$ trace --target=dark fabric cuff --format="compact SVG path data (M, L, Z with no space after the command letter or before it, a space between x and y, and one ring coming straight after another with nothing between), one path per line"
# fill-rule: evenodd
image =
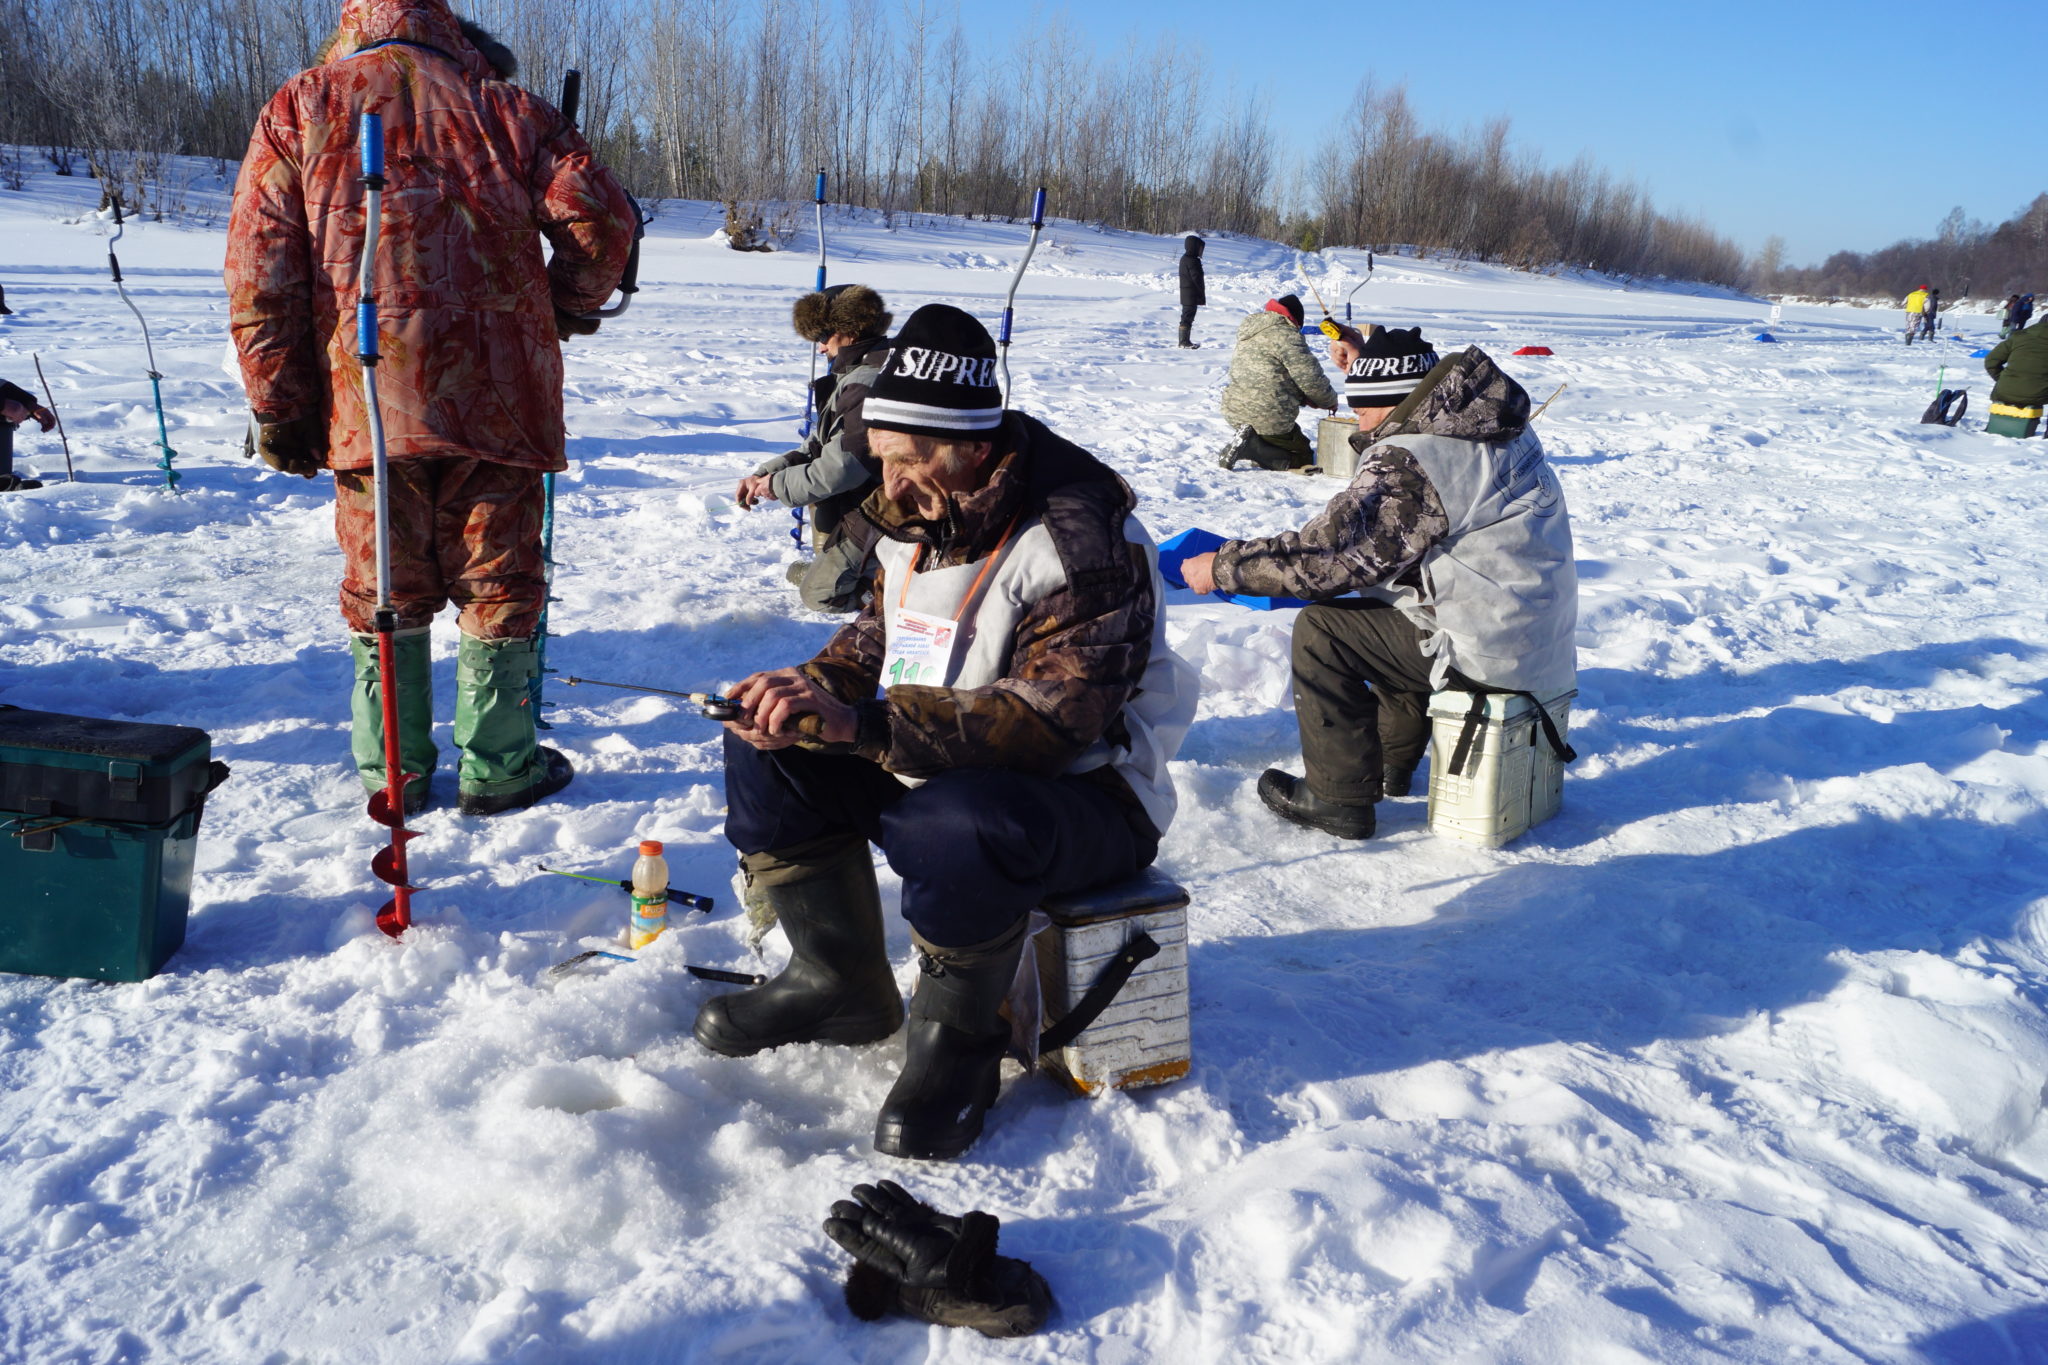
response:
M856 728L853 750L857 755L879 764L886 760L892 745L889 704L884 700L875 699L855 704Z

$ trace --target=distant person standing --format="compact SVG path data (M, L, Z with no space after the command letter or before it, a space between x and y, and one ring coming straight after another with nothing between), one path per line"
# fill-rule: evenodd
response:
M2020 331L2029 326L2033 314L2035 296L2031 292L2020 295L2014 315L2012 331Z
M33 394L7 381L0 380L0 492L29 491L43 487L39 480L17 476L13 472L13 437L18 426L33 419L45 434L52 429L56 420L54 413L37 403Z
M1908 293L1904 301L1906 315L1905 342L1909 346L1922 329L1924 316L1929 298L1929 289L1925 284Z
M2017 328L2016 319L2019 306L2020 296L2016 293L2008 296L2001 318L2001 340L2008 336Z
M1194 349L1200 345L1191 338L1191 329L1198 309L1206 304L1205 275L1202 260L1205 244L1202 238L1192 234L1185 237L1183 254L1179 262L1179 288L1181 309L1178 342L1179 348Z
M1939 324L1940 304L1940 292L1938 288L1930 288L1927 292L1921 319L1922 336L1929 341L1935 339Z

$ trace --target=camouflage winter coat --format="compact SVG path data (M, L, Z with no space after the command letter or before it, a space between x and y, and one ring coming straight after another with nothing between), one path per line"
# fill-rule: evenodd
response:
M601 306L622 275L634 227L630 201L578 132L544 101L499 80L463 35L444 0L347 0L328 60L285 83L266 107L253 133L235 192L225 270L233 332L252 409L265 421L325 415L333 469L363 468L372 464L353 323L364 222L357 116L375 110L384 116L388 178L375 283L381 310L380 396L390 457L459 456L542 470L565 468L561 358L553 310L586 313ZM552 260L543 261L541 236L553 246Z
M1474 347L1443 359L1376 432L1352 435L1361 460L1353 481L1301 530L1261 539L1233 541L1219 549L1213 566L1216 586L1228 592L1322 600L1400 580L1449 534L1450 521L1440 497L1413 454L1400 443L1403 434L1439 436L1474 442L1513 441L1527 429L1530 407L1527 391Z
M868 603L803 669L834 695L855 706L860 721L854 751L902 776L920 777L955 768L991 765L1053 777L1067 771L1093 745L1111 733L1149 664L1157 609L1152 566L1143 546L1126 538L1125 525L1136 499L1117 474L1028 415L1011 412L998 436L999 461L984 487L949 499L947 515L937 524L913 518L878 489L861 513L892 540L924 546L924 563L932 568L973 562L990 554L1011 525L1036 518L1049 532L1063 572L1063 589L1026 603L1010 641L1008 674L983 687L892 686L876 697L886 651L884 609L895 597L881 570Z
M1221 400L1222 413L1235 428L1249 427L1263 434L1276 434L1294 427L1302 407L1335 408L1339 397L1298 329L1288 316L1270 310L1252 314L1240 324L1230 365L1230 376Z

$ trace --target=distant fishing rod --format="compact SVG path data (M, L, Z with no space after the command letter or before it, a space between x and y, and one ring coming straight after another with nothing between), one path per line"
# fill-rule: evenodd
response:
M126 290L119 261L114 248L126 232L120 200L117 194L112 200L115 230L108 244L108 257L112 279L122 300L136 317L142 329L159 431L158 449L162 452L157 467L164 472L166 488L174 492L183 476L173 468L174 452L168 443L167 426L161 395L161 376L154 358L151 335L145 318Z
M1346 309L1345 321L1348 326L1352 321L1352 299L1358 291L1366 284L1371 282L1374 268L1374 253L1368 250L1368 267L1366 278L1362 280L1350 290L1345 299Z

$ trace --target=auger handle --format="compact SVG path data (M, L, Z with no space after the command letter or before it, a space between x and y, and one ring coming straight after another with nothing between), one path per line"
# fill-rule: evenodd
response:
M577 125L582 87L582 71L572 68L565 73L561 95L560 110L566 120L572 127Z

